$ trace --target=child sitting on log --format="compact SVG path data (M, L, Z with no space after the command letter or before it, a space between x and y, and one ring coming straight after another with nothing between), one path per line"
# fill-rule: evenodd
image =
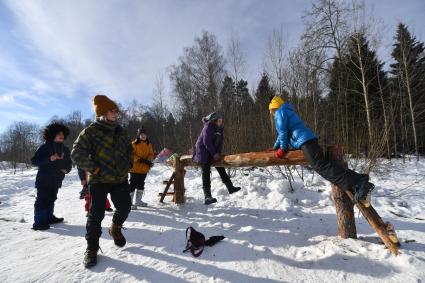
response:
M223 133L223 118L217 113L213 112L202 119L204 126L201 133L198 138L195 147L192 158L194 162L200 164L202 169L202 174L203 190L205 198L204 204L207 205L217 202L217 199L212 197L211 192L211 182L210 178L212 162L220 159L222 153L224 140ZM234 187L224 167L215 167L228 190L229 194L233 194L241 189L240 187Z
M344 191L352 189L354 194L354 201L369 204L368 198L375 185L369 182L369 176L366 174L360 174L336 164L331 163L324 155L322 150L315 135L310 129L306 127L301 119L295 112L291 104L283 101L280 97L274 96L269 105L269 109L274 118L276 130L278 135L274 147L277 158L283 158L288 150L290 145L294 149L302 149L305 157L314 170L321 176L332 183L336 185Z

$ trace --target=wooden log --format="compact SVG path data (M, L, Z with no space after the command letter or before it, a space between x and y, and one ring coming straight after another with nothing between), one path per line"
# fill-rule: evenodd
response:
M174 182L174 193L175 191L174 199L175 203L180 204L181 204L185 203L185 198L184 194L185 194L184 182L185 168L184 170L185 165L184 165L181 160L178 156L175 158L174 167L174 175L175 173Z
M302 150L291 150L282 159L274 157L276 152L272 151L252 152L228 155L223 156L221 159L212 163L212 166L227 167L263 167L277 165L306 165L309 163L305 158ZM183 166L200 166L193 162L191 155L185 155L181 156L180 160Z
M392 241L392 237L387 229L387 225L372 206L366 207L360 203L355 204L357 207L368 222L377 233L388 249L395 255L399 254L398 244ZM352 201L354 198L353 193L350 191L346 192Z
M348 195L344 193L344 191L334 184L332 184L332 194L334 201L336 210L337 228L338 233L339 237L344 239L349 238L357 238L356 226L355 224L354 205ZM342 146L328 146L325 148L325 152L330 161L336 164L340 164L342 166L347 167L344 157L344 152Z

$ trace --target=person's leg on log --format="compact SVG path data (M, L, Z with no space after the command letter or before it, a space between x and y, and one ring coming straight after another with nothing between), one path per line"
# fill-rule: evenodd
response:
M326 159L315 135L304 123L301 119L295 112L293 107L290 103L283 101L279 96L274 96L269 105L270 114L274 116L275 127L278 135L274 147L276 150L276 157L281 158L285 155L290 146L295 149L302 149L306 158L315 171L325 179L333 183L343 190L347 190L352 189L354 193L354 202L365 201L370 193L374 188L373 184L369 182L369 176L365 174L359 174L349 169L347 169L337 164L333 164L330 160Z
M202 178L204 197L205 199L204 204L208 205L213 203L217 202L217 199L212 197L211 192L211 180L210 176L211 172L211 167L210 163L206 163L201 165L202 171Z
M314 170L321 176L344 190L348 190L353 189L355 194L354 195L356 202L365 200L370 191L374 188L373 184L369 182L369 176L366 174L359 174L352 170L343 167L338 164L333 163L327 158L325 156L322 149L318 143L318 139L312 139L303 144L301 147L307 160Z
M215 167L219 174L229 193L230 194L232 194L241 190L241 187L235 187L232 182L224 167Z

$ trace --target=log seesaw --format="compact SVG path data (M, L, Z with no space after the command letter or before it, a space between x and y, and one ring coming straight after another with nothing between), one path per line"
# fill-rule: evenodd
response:
M275 157L275 153L270 151L254 152L226 155L219 160L212 163L212 166L230 167L234 168L245 167L260 167L290 165L308 165L308 161L305 158L302 150L291 150L281 159ZM349 238L357 239L357 234L355 222L353 196L353 192L340 190L336 185L332 184L332 194L336 209L336 213L338 232L338 236L344 239ZM177 155L167 163L173 166L174 171L170 179L163 182L166 186L164 192L160 194L162 203L166 195L173 195L173 201L178 204L185 204L185 190L184 185L185 167L198 167L198 165L192 161L192 155ZM392 224L384 221L370 204L357 203L356 206L371 226L376 232L385 245L394 255L398 255L400 243L397 238L394 228ZM342 146L332 146L323 146L326 155L332 162L347 166L344 156L344 151ZM168 189L174 184L174 193L168 193Z

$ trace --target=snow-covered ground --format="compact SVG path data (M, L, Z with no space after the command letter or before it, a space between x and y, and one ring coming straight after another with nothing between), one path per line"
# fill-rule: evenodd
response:
M133 282L137 281L156 282L408 282L425 282L425 161L415 162L387 161L371 174L371 179L376 185L373 204L380 215L387 221L393 223L402 242L401 255L395 257L382 245L374 232L363 217L356 210L359 239L340 240L336 235L336 222L329 182L304 170L304 182L295 174L295 193L290 193L289 183L278 173L259 169L238 171L233 179L235 184L243 187L242 191L229 196L214 170L212 183L213 193L218 199L218 203L210 206L203 205L200 172L195 169L189 169L186 175L187 204L178 206L171 203L168 196L165 204L158 203L158 194L163 188L162 181L170 177L171 169L163 165L155 165L147 178L146 197L149 207L130 212L124 233L127 238L127 245L123 248L115 247L107 232L112 213L108 213L103 222L103 233L100 244L103 251L98 258L98 265L90 270L85 269L82 264L85 247L85 215L82 200L77 199L80 186L75 169L67 176L56 200L56 215L65 218L65 223L59 224L44 232L31 230L35 191L33 187L36 170L19 171L14 176L10 170L0 170L0 266L1 282ZM206 247L200 258L193 258L190 253L181 253L185 246L185 228L191 225L207 236L223 235L227 238L213 247Z

